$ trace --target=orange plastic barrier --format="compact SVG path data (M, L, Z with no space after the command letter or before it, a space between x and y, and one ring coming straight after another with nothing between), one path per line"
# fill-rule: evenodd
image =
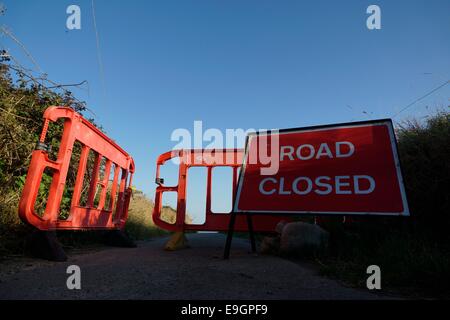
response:
M131 195L132 176L134 172L134 163L132 157L92 124L71 108L61 107L49 107L44 114L44 125L37 148L33 152L19 206L19 216L25 222L41 230L73 229L120 229L124 227L128 214L128 207ZM68 217L64 219L60 218L60 208L73 149L76 140L82 145L76 178ZM47 146L45 140L50 122L56 122L60 118L64 118L64 128L56 161L49 159ZM53 173L45 210L42 216L36 213L34 206L38 195L43 173L46 168L50 169ZM90 149L95 156L89 185L83 186L88 165ZM86 205L80 206L80 200L83 190L88 190ZM114 168L114 174L111 185L109 179L112 168ZM102 170L103 178L99 179ZM106 201L108 190L109 201ZM100 165L104 158L104 166Z
M179 150L167 152L159 156L157 160L156 179L157 186L155 194L155 203L154 210L152 215L154 223L161 228L171 231L227 231L229 227L230 214L224 213L211 212L212 171L214 167L233 167L233 204L238 178L238 171L241 166L243 159L243 150L239 149L225 149L223 150ZM205 223L201 225L185 223L186 213L186 189L189 176L188 172L190 167L207 167L206 196L206 214ZM174 224L161 220L162 206L163 208L162 199L164 192L177 192L177 211L176 220ZM178 156L180 163L178 177L178 184L175 186L164 186L164 180L160 176L160 167L166 162ZM257 232L273 232L278 222L286 219L280 216L258 215L251 215L254 217L253 222L253 230ZM243 215L236 216L235 231L248 231L248 223L247 216Z

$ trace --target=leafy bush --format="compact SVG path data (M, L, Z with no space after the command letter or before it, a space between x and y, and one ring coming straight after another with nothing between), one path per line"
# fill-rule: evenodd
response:
M441 112L436 115L431 117L423 124L416 121L409 121L399 126L397 132L399 143L399 151L405 176L408 199L414 219L422 224L431 224L433 228L446 229L450 226L450 194L449 190L450 182L450 113Z
M69 91L59 92L47 88L24 70L16 66L10 65L7 58L1 58L0 63L0 193L0 224L4 225L4 221L19 223L17 218L11 219L9 207L16 208L25 179L31 154L37 143L42 127L42 116L45 109L51 105L62 105L71 107L78 112L82 112L86 110L84 103L75 99ZM55 152L57 152L62 129L62 122L50 126L46 141ZM45 188L51 179L45 174L43 188Z

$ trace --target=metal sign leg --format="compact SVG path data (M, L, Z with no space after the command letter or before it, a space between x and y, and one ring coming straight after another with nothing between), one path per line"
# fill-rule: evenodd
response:
M231 214L228 231L225 248L224 253L224 259L229 259L231 244L234 231L234 227L236 218L236 214L237 213L233 212Z
M247 214L247 221L248 225L249 237L250 240L252 253L256 253L256 245L254 232L253 227L252 218L251 214Z

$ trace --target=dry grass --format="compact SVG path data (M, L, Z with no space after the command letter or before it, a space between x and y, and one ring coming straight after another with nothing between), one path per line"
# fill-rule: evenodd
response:
M129 215L125 229L132 238L136 240L141 240L156 236L167 234L166 231L159 228L154 224L151 216L154 208L154 203L149 199L140 191L135 190L131 199L129 209ZM163 211L166 221L175 221L176 212L170 208L165 208Z
M148 197L139 190L134 190L132 200L131 198L129 209L129 215L126 226L126 231L133 239L140 240L147 239L151 237L168 234L168 232L159 228L154 224L151 216L154 208L154 204L152 200L148 199ZM176 212L171 206L163 206L161 216L162 220L170 224L174 224L176 219ZM192 219L188 214L186 217L186 223L191 223Z

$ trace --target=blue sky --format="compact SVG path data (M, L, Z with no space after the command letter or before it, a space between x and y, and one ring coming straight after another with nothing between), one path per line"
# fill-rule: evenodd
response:
M245 0L217 1L212 0L172 1L94 1L104 75L103 81L99 69L91 1L23 1L3 1L7 11L0 19L26 47L48 77L60 83L89 82L88 90L73 90L77 97L85 100L106 132L134 157L137 168L134 182L137 187L153 197L156 157L176 145L169 137L175 128L193 129L193 120L202 120L204 128L282 128L390 117L402 108L450 78L450 2L445 0L421 1L268 1ZM450 95L450 84L414 105L393 120L399 121L409 117L425 117L435 107L448 108ZM366 26L366 8L371 4L380 5L382 15L382 29L369 31ZM81 30L66 30L66 9L71 3L81 7ZM1 45L9 50L26 66L34 67L16 44L3 35L0 39Z

